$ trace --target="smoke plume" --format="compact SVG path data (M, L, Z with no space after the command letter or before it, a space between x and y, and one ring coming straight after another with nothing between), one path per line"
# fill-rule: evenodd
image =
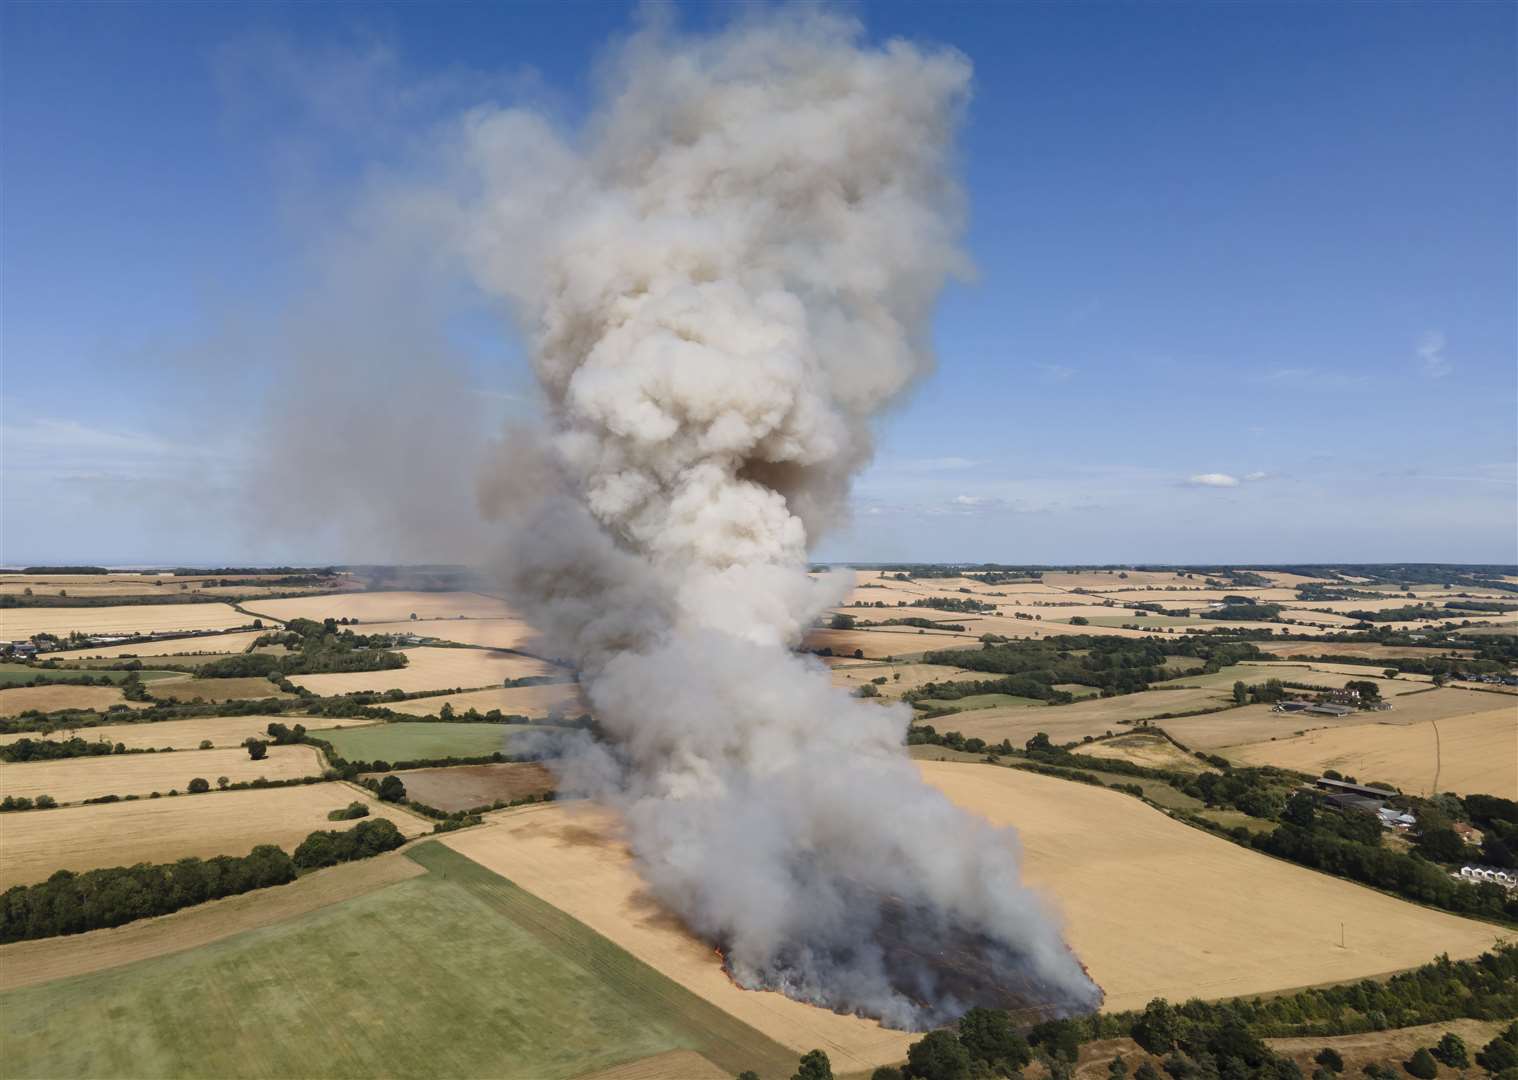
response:
M1090 1009L1101 999L1036 898L1019 883L1015 837L963 812L922 781L903 749L909 710L860 701L833 686L822 664L795 651L805 631L848 583L806 574L808 546L844 515L850 477L871 457L870 421L930 368L929 315L945 279L965 270L953 137L970 88L965 58L896 41L873 47L852 22L812 11L771 13L698 38L656 25L627 40L606 64L601 108L573 138L524 110L472 113L454 150L469 183L449 204L418 208L454 237L482 288L506 303L527 334L546 404L544 430L507 436L483 482L482 504L508 533L499 569L512 598L546 635L551 650L576 662L605 737L565 760L566 781L620 809L640 872L659 899L723 952L737 982L920 1030L977 1003L1015 1004L1048 1014Z

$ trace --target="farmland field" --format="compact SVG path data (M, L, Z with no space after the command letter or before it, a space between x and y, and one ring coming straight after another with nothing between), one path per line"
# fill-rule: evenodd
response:
M1142 732L1136 732L1079 746L1075 750L1080 754L1093 757L1118 759L1148 768L1189 773L1211 771L1209 766L1192 755L1180 749L1162 735Z
M351 761L406 761L483 756L498 752L506 753L512 736L540 729L529 725L485 723L402 722L309 731L310 735L330 742L339 755Z
M1033 707L1044 708L1046 703L1040 699L1025 697L1002 693L985 693L949 699L918 699L921 705L931 710L946 709L954 711L965 711L996 708Z
M127 701L121 690L115 687L98 687L58 684L34 687L24 686L0 690L0 716L14 716L30 710L53 711L71 709L104 711L114 706L122 705L132 708L142 708L151 703Z
M458 592L377 591L349 593L327 596L251 601L243 606L248 610L284 621L296 618L305 618L319 621L326 618L350 618L364 623L379 622L409 622L413 612L419 620L470 618L493 619L518 619L517 615L503 601L477 593Z
M288 698L293 696L282 691L274 684L261 677L194 678L150 684L147 689L150 696L161 701L189 702L199 698L209 702L219 702L244 699Z
M1311 773L1333 768L1367 782L1387 782L1410 794L1429 796L1440 790L1460 794L1485 793L1512 799L1518 795L1518 707L1506 705L1414 724L1362 723L1309 732L1296 737L1227 748L1226 757L1244 764L1269 764Z
M268 630L254 630L140 642L136 643L65 650L47 654L48 658L66 662L87 658L162 657L171 655L226 654L243 652Z
M524 762L409 770L385 774L366 774L377 779L384 775L395 775L403 781L409 799L448 812L454 812L504 801L508 802L530 796L540 796L555 790L555 779L547 769L536 763Z
M526 1080L558 1080L675 1050L691 1050L722 1067L726 1076L750 1067L772 1076L794 1066L795 1056L681 988L607 941L498 876L445 848L427 843L411 853L430 873L191 950L76 978L11 991L0 998L0 1028L7 1072L16 1075L246 1076L289 1076L370 1077L490 1076ZM90 1022L108 1008L112 1024Z
M233 782L250 781L260 777L273 781L320 775L323 767L313 748L305 746L270 746L264 759L254 762L242 748L125 754L18 763L0 763L0 796L29 797L47 793L63 804L104 795L148 794L152 792L185 791L191 779L204 778L214 787L221 775Z
M120 743L129 748L152 748L197 749L201 741L209 739L217 747L240 746L247 737L265 738L269 722L292 724L304 718L283 716L224 716L144 723L126 723L62 728L46 733L24 731L0 736L0 746L22 738L66 739L76 737L92 742ZM378 722L347 718L344 725L359 725Z
M979 737L993 744L1009 738L1015 746L1021 746L1037 732L1046 732L1056 745L1122 730L1124 723L1168 713L1180 713L1223 706L1227 698L1222 692L1210 689L1179 689L1175 690L1154 690L1108 698L1092 698L1067 705L980 710L954 717L952 726L968 737ZM944 727L942 720L934 725Z
M434 716L447 703L457 713L464 713L472 708L482 714L498 709L502 714L541 718L553 715L575 718L589 712L589 705L574 682L507 688L498 688L387 703L386 707L395 712L418 716Z
M82 870L143 862L164 862L188 856L243 855L259 844L275 843L290 851L313 830L333 827L325 815L357 799L369 802L371 816L388 817L409 837L429 831L431 825L407 811L373 801L363 790L347 784L330 782L289 787L231 791L6 814L0 834L0 888L42 880L58 869Z
M0 608L0 640L17 640L45 632L64 637L74 631L91 634L116 634L228 629L245 626L253 620L226 604L210 602L156 605L139 604L92 607Z
M409 693L432 690L499 687L508 679L562 675L563 670L545 662L518 654L473 648L419 647L403 650L408 662L405 668L363 672L299 675L291 676L291 682L324 696L362 691L381 691L396 689Z
M372 634L414 634L456 643L504 649L530 648L538 635L526 622L516 618L493 618L471 617L463 619L426 619L364 623L362 632Z
M910 627L892 627L879 629L831 630L812 630L804 638L804 648L814 651L823 647L831 648L835 656L851 658L856 651L862 651L866 659L878 659L886 657L915 656L929 650L979 648L977 635L928 631L921 633Z
M26 685L38 677L48 680L96 680L103 678L117 685L135 673L144 683L165 679L181 679L185 677L182 673L169 671L140 670L135 672L106 670L96 672L41 668L19 663L0 663L0 687L10 687Z
M868 663L850 660L832 665L831 676L833 685L852 690L883 676L887 681L877 687L881 697L895 699L908 690L915 689L927 683L985 679L994 677L982 672L948 666L913 663Z

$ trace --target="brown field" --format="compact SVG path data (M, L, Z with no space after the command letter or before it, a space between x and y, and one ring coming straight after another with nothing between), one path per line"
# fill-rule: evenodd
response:
M563 674L563 670L545 662L518 654L471 648L417 647L404 651L409 663L406 668L368 672L301 675L291 677L291 682L325 696L367 690L381 691L395 689L410 692L456 688L469 689L500 686L505 680Z
M1222 689L1153 690L1110 698L1089 699L1062 706L1039 706L985 709L962 713L930 722L940 730L959 730L968 737L979 737L993 744L1009 738L1014 746L1021 746L1037 732L1045 732L1056 745L1122 730L1125 723L1169 713L1183 712L1220 706L1227 696ZM1155 721L1168 729L1169 721Z
M388 852L378 856L316 871L289 884L211 901L167 915L81 934L0 945L0 991L108 969L148 958L180 952L304 914L424 873L422 866L398 852Z
M114 755L19 763L0 763L0 796L30 797L47 794L64 804L105 795L146 795L152 792L185 791L192 778L205 778L214 788L219 777L225 776L232 782L249 781L262 777L273 781L320 775L324 765L312 747L296 746L269 746L266 759L252 761L245 749L237 748Z
M22 608L0 609L0 640L17 640L45 632L64 637L72 631L94 634L167 632L176 631L229 629L246 626L252 620L225 603L153 604L94 607Z
M1181 750L1162 735L1136 732L1082 745L1075 750L1082 755L1123 760L1148 768L1194 773L1211 771L1209 767L1193 755Z
M457 714L473 708L482 714L498 708L503 714L540 718L551 716L577 717L591 710L575 682L532 686L492 689L388 703L387 707L394 711L415 716L436 715L445 703L451 705Z
M254 736L265 738L269 722L287 723L305 722L305 718L284 716L226 716L146 723L129 723L61 728L48 733L20 732L0 736L0 746L24 738L68 739L78 737L90 742L100 741L123 744L130 749L149 748L197 749L201 741L210 739L215 747L240 746L246 738ZM342 725L350 727L379 722L346 717Z
M263 677L234 677L230 678L195 678L168 680L149 684L147 690L151 697L161 701L188 702L200 698L208 702L218 702L248 699L287 698L292 697Z
M575 1080L677 1080L729 1080L730 1073L693 1051L677 1049L593 1073L584 1074Z
M871 683L873 679L884 676L887 681L876 688L882 698L897 699L905 692L932 682L938 683L971 680L995 679L994 674L947 666L912 663L882 663L868 664L858 661L835 664L831 669L832 684L847 689L854 689Z
M555 778L546 768L535 763L505 763L483 765L409 770L392 773L373 773L365 775L378 779L386 775L397 775L405 785L408 798L450 813L490 805L498 801L511 801L529 796L540 796L556 790Z
M1426 796L1441 791L1464 795L1479 793L1518 798L1518 705L1504 705L1495 708L1411 724L1363 723L1309 732L1292 738L1228 748L1228 759L1249 764L1267 764L1311 773L1333 768L1367 782L1387 782L1408 793Z
M430 831L430 824L406 811L372 799L364 789L341 783L322 783L292 787L235 791L7 814L0 832L0 889L42 880L58 869L81 870L146 862L165 862L188 856L243 855L259 844L276 843L290 852L313 830L339 827L327 819L327 813L356 800L369 802L371 816L389 818L408 838Z
M537 639L536 631L525 622L516 618L468 618L464 619L424 619L388 622L364 623L363 633L414 634L456 643L482 646L500 649L526 649L530 652Z
M66 650L48 654L48 658L64 662L87 658L152 657L207 654L231 654L245 652L265 630L208 635L203 637L179 638L100 647Z
M284 621L294 618L323 619L328 617L356 619L362 622L388 622L408 621L414 612L419 619L455 619L459 617L489 619L517 619L517 615L501 600L473 592L429 592L395 591L391 592L359 592L328 596L254 601L244 605L248 610Z
M67 709L93 709L102 712L116 705L125 705L131 708L144 708L148 703L126 701L120 688L56 684L33 687L25 686L0 690L0 716L13 716L34 709L46 712Z
M1500 928L1415 906L1337 879L1264 857L1187 826L1122 794L994 766L922 762L924 777L966 808L1019 829L1026 875L1062 913L1072 947L1107 993L1105 1009L1141 1008L1150 998L1229 997L1383 974L1425 962L1444 951L1454 957L1475 956L1504 935ZM872 1022L804 1006L772 993L742 992L725 977L717 955L651 906L608 813L580 804L550 804L505 814L490 826L449 836L442 841L562 909L734 1016L798 1051L821 1047L841 1072L899 1060L915 1035L884 1030ZM1346 947L1339 946L1341 921L1347 925Z

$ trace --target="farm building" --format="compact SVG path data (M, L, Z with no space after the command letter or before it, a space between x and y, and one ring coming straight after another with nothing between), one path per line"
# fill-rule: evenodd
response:
M1332 779L1325 777L1319 777L1314 782L1319 789L1340 794L1352 794L1380 800L1387 800L1399 795L1397 791L1357 784L1346 781Z
M1474 883L1490 883L1500 885L1509 890L1518 889L1518 873L1493 867L1476 865L1466 865L1461 868L1458 876L1463 880Z
M1383 827L1403 832L1410 831L1417 823L1415 815L1405 811L1399 811L1394 808L1384 807L1376 813Z
M1354 713L1356 709L1352 706L1328 702L1330 703L1319 703L1308 706L1305 711L1317 715L1340 717Z

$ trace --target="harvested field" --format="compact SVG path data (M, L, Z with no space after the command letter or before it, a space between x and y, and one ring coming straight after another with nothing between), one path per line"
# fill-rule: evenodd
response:
M995 675L954 667L913 663L879 663L869 664L858 661L847 661L831 667L833 685L848 689L855 689L882 676L887 680L877 688L882 698L897 699L904 692L918 688L928 683L990 679Z
M818 1047L827 1051L837 1072L855 1071L904 1058L907 1045L919 1036L882 1028L877 1023L805 1005L773 992L742 990L729 980L711 947L695 939L649 899L618 836L614 815L589 805L553 803L505 813L484 828L449 834L440 842L496 872L616 943L639 959L742 1022L799 1053Z
M84 976L11 991L0 999L0 1038L8 1073L20 1076L498 1077L502 1080L563 1080L676 1050L691 1051L720 1066L725 1076L750 1067L769 1077L787 1075L796 1058L511 883L435 843L407 851L428 873L206 945ZM298 884L265 891L271 897ZM90 1022L105 1013L112 1023Z
M812 652L825 647L831 648L835 656L851 658L856 651L861 651L866 659L915 656L930 650L979 648L978 635L968 633L922 632L910 627L893 628L842 630L812 630L804 637L803 648Z
M579 1077L575 1080L673 1080L729 1080L730 1074L694 1051L671 1051Z
M1343 1077L1360 1077L1365 1066L1374 1063L1396 1067L1411 1057L1418 1048L1435 1046L1446 1032L1452 1032L1464 1040L1472 1055L1506 1026L1506 1022L1473 1020L1460 1018L1438 1023L1343 1036L1278 1038L1269 1038L1264 1040L1271 1049L1293 1059L1303 1070L1303 1076L1310 1076L1316 1068L1313 1059L1325 1046L1334 1048L1344 1060ZM1480 1071L1478 1067L1463 1070L1440 1066L1437 1075L1444 1077L1466 1076Z
M334 827L326 816L329 811L343 808L356 799L371 803L371 816L389 818L409 837L430 831L431 824L404 810L372 800L365 790L347 784L331 782L280 788L244 790L7 814L0 835L0 889L42 880L60 868L80 871L100 867L171 861L187 856L244 855L258 844L273 843L292 851L311 831Z
M463 619L424 619L363 624L363 633L414 634L456 643L474 645L500 649L524 649L531 652L537 637L536 631L520 618L467 618Z
M388 852L378 856L319 870L289 884L210 901L166 915L87 933L0 945L0 992L109 969L142 960L182 952L250 930L272 925L426 872L401 852Z
M494 619L518 619L517 615L502 600L472 592L375 591L346 593L328 596L252 601L242 606L248 610L283 621L295 618L305 618L319 621L327 617L356 619L362 622L409 622L413 613L419 620L471 618Z
M465 713L471 708L482 714L498 709L502 714L540 718L555 716L576 718L589 712L591 708L575 682L521 687L499 688L388 703L387 707L392 711L417 716L436 716L444 704L450 705L457 714Z
M18 763L0 762L0 796L33 797L47 793L63 804L106 795L146 795L152 792L185 791L193 778L205 778L214 788L222 775L232 782L251 781L261 777L273 781L320 775L324 766L313 748L306 746L269 746L266 758L254 762L242 748L127 754Z
M1230 691L1236 680L1251 685L1263 683L1270 679L1328 687L1341 688L1351 681L1372 682L1383 698L1391 698L1411 692L1428 689L1432 682L1425 676L1403 676L1396 679L1383 679L1378 669L1353 665L1276 661L1258 662L1249 661L1225 667L1215 673L1186 675L1154 684L1155 688L1204 687Z
M115 706L126 706L130 708L144 708L150 703L128 701L117 687L99 687L58 684L35 687L17 687L0 690L0 716L15 716L30 710L48 712L69 709L105 711Z
M1426 962L1445 951L1455 958L1475 956L1511 931L1416 906L1347 882L1260 855L1180 823L1119 793L995 766L922 762L923 775L955 801L997 823L1016 826L1023 846L1026 876L1062 909L1072 947L1107 993L1105 1010L1140 1008L1154 996L1178 1000L1240 996L1384 974ZM1340 948L1340 922L1346 924L1345 948Z
M221 655L245 652L257 638L269 631L255 630L182 638L174 638L128 644L67 650L48 654L48 658L64 662L87 658L162 657L174 655Z
M396 775L404 783L408 798L450 813L493 804L498 801L509 802L528 797L538 797L554 791L557 784L552 774L540 764L525 762L410 770L387 773L370 773L366 776L378 779L386 775Z
M0 662L0 687L8 687L28 685L39 678L57 683L75 682L79 683L92 682L103 679L117 686L135 674L143 683L166 679L182 679L186 677L182 672L155 670L122 671L106 670L96 672L57 668L47 669L25 664Z
M409 662L405 668L367 672L321 674L292 676L290 681L324 696L365 691L401 690L407 693L456 688L461 690L500 686L509 679L563 675L564 670L539 660L513 653L471 648L419 647L403 650Z
M1518 705L1509 705L1412 724L1361 723L1305 733L1296 737L1227 748L1226 757L1239 763L1273 765L1311 773L1333 768L1368 783L1387 782L1408 793L1426 796L1445 791L1463 795L1482 793L1518 799Z
M1170 740L1159 734L1136 732L1079 746L1075 751L1086 756L1118 759L1148 768L1188 773L1198 773L1212 771L1210 767L1191 754L1176 747Z
M0 735L0 746L24 738L68 739L78 737L90 742L121 743L130 749L149 748L197 749L202 741L210 739L215 747L238 747L249 737L267 738L267 727L270 722L292 723L305 722L308 718L284 716L225 716L145 723L128 723L60 728L47 733L31 731ZM347 719L345 725L356 726L379 722L360 719Z
M198 698L208 702L220 702L236 700L261 700L271 698L289 698L293 696L282 691L267 679L262 677L234 677L230 678L194 678L149 684L147 690L148 694L158 701L191 702Z
M1047 703L1040 699L1002 693L985 693L945 699L927 698L919 699L917 703L929 711L946 710L957 712L997 708L1044 708Z
M74 631L90 634L119 634L228 629L247 626L252 620L224 603L186 603L154 605L145 604L91 607L12 608L0 609L0 640L17 640L45 632L64 637Z
M1055 744L1074 742L1086 737L1121 732L1125 723L1156 716L1220 707L1224 704L1227 695L1212 689L1180 689L1176 690L1154 690L1108 698L1094 698L1078 701L1068 705L979 710L953 717L952 727L969 737L979 737L993 744L1009 738L1015 746L1021 746L1037 732L1047 733ZM946 721L938 721L935 726L946 730Z
M378 761L391 762L431 760L456 757L479 757L498 752L506 753L513 735L542 729L527 725L483 722L479 723L415 722L401 721L309 731L310 735L330 742L340 756L351 761Z

